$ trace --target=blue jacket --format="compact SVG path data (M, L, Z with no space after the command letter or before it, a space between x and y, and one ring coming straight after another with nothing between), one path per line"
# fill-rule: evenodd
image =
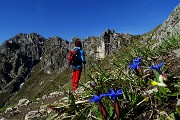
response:
M75 65L72 65L72 70L82 70L82 63L85 64L86 64L85 55L84 50L83 52L82 48L78 47L73 48L76 50L79 50L78 55L79 58L77 59L81 59L82 62Z

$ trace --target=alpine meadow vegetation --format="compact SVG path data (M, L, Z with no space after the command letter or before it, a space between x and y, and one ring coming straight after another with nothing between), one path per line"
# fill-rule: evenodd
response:
M180 48L180 36L176 36L168 39L159 44L154 47L153 41L148 41L145 45L141 44L137 44L137 41L133 41L133 44L120 50L115 54L103 60L93 60L90 65L90 68L87 73L88 75L88 80L90 83L90 87L85 86L82 84L80 85L86 88L85 94L87 102L82 106L75 110L76 114L74 118L78 118L92 120L98 120L102 119L107 120L131 120L150 119L170 120L177 119L180 114L180 106L178 102L179 98L180 91L180 87L179 76L174 72L172 72L173 66L179 66L180 64L177 60L174 64L172 60L169 60L173 57L166 57L171 55L173 50Z

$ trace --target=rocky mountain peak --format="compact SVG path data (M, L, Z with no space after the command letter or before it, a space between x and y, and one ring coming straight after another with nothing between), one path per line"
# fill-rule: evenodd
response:
M153 33L152 38L153 39L162 41L162 40L172 36L178 35L180 34L179 30L180 32L180 3L179 5L175 7L175 8L169 16L159 28Z
M42 48L46 39L38 34L36 33L25 34L23 33L19 33L12 38L6 41L1 45L0 50L0 56L1 54L0 63L0 69L1 71L0 76L1 78L0 83L0 93L5 94L7 94L7 98L3 100L7 101L9 98L8 94L14 93L15 92L19 90L21 84L25 82L30 76L32 68L40 61L40 57L42 56ZM5 101L1 101L1 104L5 103L3 102Z

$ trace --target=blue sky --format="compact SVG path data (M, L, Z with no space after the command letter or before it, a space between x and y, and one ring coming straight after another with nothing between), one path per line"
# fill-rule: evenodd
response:
M19 33L26 33L28 34L34 32L39 34L47 38L57 36L67 40L71 40L75 36L83 39L89 36L100 36L107 28L112 29L119 33L143 34L151 30L157 26L165 21L169 15L179 3L179 0L0 0L0 44L5 41L13 37Z

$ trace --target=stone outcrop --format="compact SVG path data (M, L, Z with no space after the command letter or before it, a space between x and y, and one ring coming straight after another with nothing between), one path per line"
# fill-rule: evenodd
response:
M99 59L104 58L109 55L112 55L114 53L123 46L128 46L134 38L134 36L130 34L123 34L117 33L113 30L107 29L103 34L98 37L88 37L88 38L83 40L84 45L84 49L85 49L87 55L92 57L95 58Z
M0 97L1 95L2 99L0 99L0 107L11 95L9 94L16 92L20 89L20 85L26 81L30 76L32 68L40 61L40 57L42 56L42 48L46 39L36 33L26 34L21 33L19 34L18 34L12 38L6 41L1 45L0 50L0 67L1 71L0 76ZM3 96L3 94L6 94L6 96Z
M14 87L11 86L11 88L10 92L14 92L18 90L19 85L27 79L28 79L29 75L31 71L32 67L38 63L42 54L42 47L44 43L45 40L46 39L41 36L35 33L27 34L23 34L21 33L10 39L3 44L2 45L0 49L0 53L1 57L0 59L1 69L0 77L1 75L0 86L0 90L2 90L8 87L8 85L16 84L18 85L13 85Z
M41 69L45 71L44 72L49 74L54 70L62 70L65 65L66 57L68 51L69 43L69 42L58 37L55 37L47 39L41 36L36 33L26 34L21 33L4 42L0 48L0 67L1 71L0 76L0 97L4 98L0 100L0 106L4 104L13 94L13 93L17 92L26 81L31 75L32 69L36 64L41 63Z
M157 40L163 41L162 40L167 38L170 37L178 35L180 35L180 3L179 5L175 7L175 8L169 16L164 22L164 23L157 28L156 33L155 31L152 35L152 39Z
M65 68L62 68L67 66L66 61L67 63L67 54L69 50L68 51L69 46L69 42L64 40L63 39L56 36L52 38L49 38L45 43L43 47L43 54L41 58L41 66L43 70L49 74L50 73L55 70L59 70L60 71L64 69Z

